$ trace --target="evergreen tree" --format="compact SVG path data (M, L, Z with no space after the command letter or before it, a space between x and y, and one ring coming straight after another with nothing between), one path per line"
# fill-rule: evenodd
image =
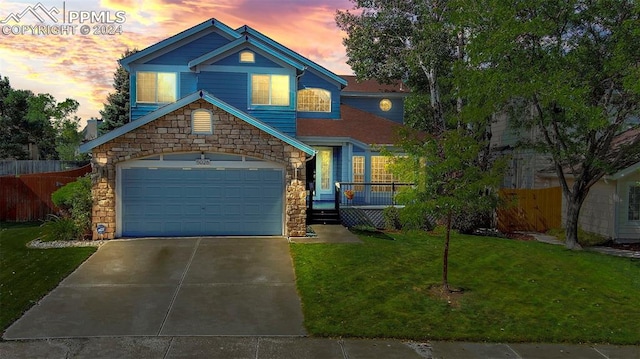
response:
M129 72L121 65L119 65L114 74L114 86L115 92L110 93L107 98L107 102L104 106L104 109L100 111L102 122L99 127L98 134L102 135L112 130L124 125L130 121L130 83ZM126 50L122 57L123 58L127 57L137 52L137 48L132 50Z

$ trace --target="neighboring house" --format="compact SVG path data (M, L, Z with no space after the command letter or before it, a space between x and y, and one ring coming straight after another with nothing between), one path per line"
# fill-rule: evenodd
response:
M537 135L537 131L533 129L526 131L518 131L510 126L507 113L502 113L496 115L492 123L491 128L492 135L491 140L491 146L501 155L505 155L509 156L508 166L503 180L502 187L512 189L530 189L546 187L549 185L540 181L537 173L550 167L552 163L549 156L529 149L522 149L517 146L519 141L523 139L535 139Z
M92 118L88 120L87 119L87 124L83 130L82 131L83 136L82 140L83 142L90 141L97 138L98 136L98 131L99 127L102 122L102 120Z
M233 29L213 18L119 61L130 72L131 94L131 122L81 146L81 151L92 152L94 187L93 226L104 230L103 235L94 230L94 237L233 235L266 235L305 236L307 201L334 203L336 182L384 182L392 179L386 168L386 159L378 153L380 148L394 143L394 133L402 123L406 90L399 86L380 85L370 81L357 83L353 76L339 76L247 26Z
M579 227L586 231L598 234L610 239L622 242L630 240L640 240L640 161L630 165L619 168L613 173L606 175L599 181L591 187L590 191L581 208L579 220ZM636 128L619 134L613 141L613 146L616 146L616 142L626 142L636 139L640 136L640 129ZM551 171L541 171L538 175L540 182L547 186L560 186L556 175ZM563 195L562 202L562 223L566 223L566 200ZM567 174L568 185L573 186L573 178Z

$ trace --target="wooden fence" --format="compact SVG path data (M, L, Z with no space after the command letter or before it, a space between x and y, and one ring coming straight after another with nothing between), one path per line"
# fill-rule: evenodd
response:
M46 219L48 214L54 213L58 210L51 201L51 194L64 185L75 180L91 171L91 165L86 166L72 170L60 172L55 172L32 174L17 176L6 176L0 177L0 221L18 221L16 222L42 220Z
M66 171L82 167L88 164L88 161L71 161L49 160L0 160L0 176L9 176L40 173L51 172Z
M498 230L504 233L510 233L516 231L526 231L545 232L551 228L557 228L561 227L562 192L560 187L552 187L554 188L534 189L504 189L500 190L500 195L507 202L505 207L497 211L497 224Z

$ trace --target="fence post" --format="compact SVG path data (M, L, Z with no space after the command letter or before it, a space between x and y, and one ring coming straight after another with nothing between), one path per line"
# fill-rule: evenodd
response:
M334 208L335 210L339 210L340 204L339 206L339 202L341 198L340 188L341 186L339 182L336 182L334 185L335 189Z
M391 196L392 194L392 201L391 201L394 206L396 205L395 198L395 181L392 181L391 188L392 186Z

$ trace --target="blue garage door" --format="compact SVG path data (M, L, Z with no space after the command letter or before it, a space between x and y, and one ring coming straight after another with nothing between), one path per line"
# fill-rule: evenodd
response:
M283 201L283 171L279 169L226 169L222 170L210 169L164 169L130 168L122 170L122 235L130 237L150 236L253 235L282 235Z

